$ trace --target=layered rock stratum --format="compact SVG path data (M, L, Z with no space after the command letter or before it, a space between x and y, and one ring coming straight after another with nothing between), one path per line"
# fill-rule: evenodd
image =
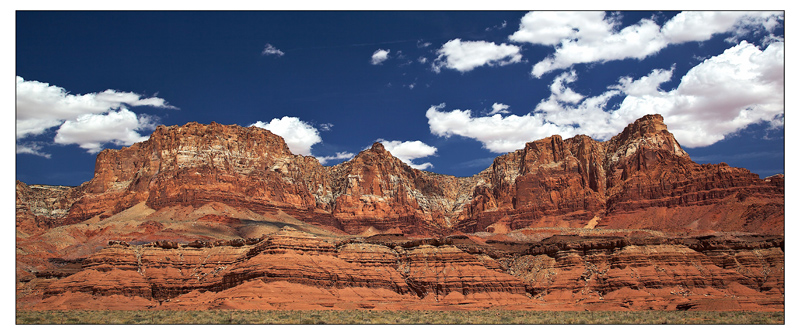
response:
M724 164L696 164L678 144L659 115L648 115L634 122L608 141L598 142L585 135L564 139L557 135L525 144L525 148L497 157L489 168L471 177L447 176L410 168L377 143L345 163L323 167L315 158L292 154L281 137L261 128L191 123L181 126L159 126L148 140L119 150L104 150L98 154L94 178L76 187L17 184L17 307L24 309L195 309L218 308L271 309L464 309L499 308L553 310L705 309L728 310L783 310L783 281L784 176L764 177Z

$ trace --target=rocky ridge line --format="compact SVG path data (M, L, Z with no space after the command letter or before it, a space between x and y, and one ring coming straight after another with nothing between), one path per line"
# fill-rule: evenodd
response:
M729 216L722 225L731 230L782 233L783 175L763 180L745 169L731 167L725 164L698 164L693 162L667 129L660 115L647 115L636 121L608 141L599 142L582 135L564 140L558 135L527 143L524 148L498 157L489 168L472 177L447 176L413 169L393 156L378 142L349 161L330 167L323 167L315 158L292 154L281 137L261 128L191 123L181 126L159 126L148 140L119 150L105 150L98 154L94 178L76 188L59 190L47 203L32 203L29 188L18 182L17 225L25 230L32 226L51 226L76 223L96 217L102 219L143 202L155 210L176 206L200 206L210 203L220 203L261 213L285 212L299 220L354 234L373 228L384 231L395 229L407 234L444 235L457 231L474 232L552 226L581 227L594 218L613 218L648 209L702 206L709 211L722 212L728 198L734 197L742 204L747 199L761 199L782 209L764 214L758 223L743 226L747 218ZM684 219L675 229L686 229L696 219L702 227L716 225L714 218ZM603 220L603 224L614 224L613 220Z

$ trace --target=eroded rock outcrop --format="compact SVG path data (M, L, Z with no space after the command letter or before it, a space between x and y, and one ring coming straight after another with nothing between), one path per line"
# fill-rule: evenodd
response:
M377 304L396 309L413 309L437 306L444 308L484 308L490 305L504 308L578 310L588 309L625 310L658 309L782 310L784 295L783 239L776 236L709 236L689 238L648 237L556 236L535 243L487 244L464 239L404 240L385 241L345 240L332 241L287 228L252 245L195 248L184 244L169 248L153 244L135 246L114 243L82 261L82 268L70 276L29 285L44 285L42 299L27 308L71 308L63 305L69 296L84 294L104 302L103 297L117 296L148 301L148 305L171 309L197 308L197 304L208 299L217 300L244 289L248 290L245 301L263 297L268 300L260 305L254 302L246 303L250 308L281 308L266 302L279 300L294 304L311 303L307 308L374 308ZM304 295L324 295L324 304L314 304L300 298ZM272 287L288 283L293 290L287 292L275 291ZM374 300L361 295L339 294L353 290L375 296ZM226 308L240 308L234 302Z
M762 179L746 170L722 164L695 164L682 149L659 116L649 114L605 143L583 136L564 139L557 135L526 144L522 149L497 157L489 168L471 177L446 176L414 169L391 155L379 142L338 166L324 167L314 158L292 154L281 137L259 128L190 123L183 126L158 127L148 140L119 150L104 150L98 155L94 179L76 187L16 184L18 305L22 308L90 308L89 298L109 308L286 308L470 309L496 307L527 309L684 309L783 310L784 279L783 270L784 180L782 174ZM569 229L581 231L578 235L566 236Z
M19 230L24 233L37 233L56 226L60 225L79 196L74 187L61 186L39 185L28 185L20 181L16 181L16 225Z
M407 249L357 242L334 243L288 228L252 246L195 248L185 245L169 248L154 243L140 246L130 246L114 243L84 260L81 272L51 283L44 293L44 298L78 292L104 296L113 295L136 296L157 301L172 299L195 290L218 292L231 289L252 280L267 282L282 281L314 287L343 289L353 287L390 290L396 294L419 298L445 296L451 292L467 295L478 292L499 292L525 294L525 286L521 281L501 271L499 267L487 268L477 257L452 246L436 247L425 245Z
M469 218L459 223L458 230L471 232L482 231L498 222L512 229L527 227L566 226L579 227L595 217L612 217L649 209L726 205L724 199L735 196L740 202L750 197L762 199L771 204L765 207L764 222L776 229L771 207L783 205L783 176L763 180L745 169L729 167L726 163L701 165L692 161L667 129L660 115L647 115L626 127L623 132L604 142L597 142L586 136L578 136L565 140L557 135L526 144L525 148L496 158L492 166L481 174L484 178L482 184L475 188L473 199L467 207ZM700 217L691 215L698 212L681 210L683 224L670 227L677 230L685 229ZM744 225L746 218L740 216L736 229L730 224L719 230L760 232ZM666 225L639 228L663 228L670 226L670 218L666 218ZM606 227L615 227L615 220L605 220Z
M226 126L214 123L207 125L190 123L183 126L158 127L148 140L120 150L105 150L98 154L94 179L78 187L85 194L70 210L64 223L76 223L96 216L107 217L141 202L156 210L172 206L199 206L214 202L261 212L275 212L282 207L313 223L318 216L322 224L337 225L328 213L330 209L330 183L326 172L316 159L292 154L281 137L266 130L254 127Z
M458 219L463 207L469 201L472 186L475 182L475 178L459 178L422 171L414 169L393 156L380 143L376 143L369 149L361 152L351 160L330 168L334 199L333 214L348 232L357 233L372 227L381 230L397 228L406 233L426 235L440 233L450 228Z
M220 203L261 213L285 212L299 220L354 234L371 229L385 230L398 229L405 233L424 235L443 235L456 231L473 232L498 229L510 230L530 226L580 226L594 218L612 217L649 209L718 205L733 195L740 203L748 198L766 199L768 213L742 213L743 217L729 220L723 231L758 231L751 227L767 225L778 230L774 206L783 206L783 177L776 176L764 180L744 169L731 167L725 164L695 164L680 147L659 115L648 115L636 121L608 141L598 142L583 135L564 140L557 135L525 144L524 148L496 158L491 167L472 177L453 177L413 169L393 156L378 142L349 161L330 167L323 167L312 157L293 155L280 137L260 128L190 123L183 126L158 127L148 140L120 150L105 150L98 155L94 179L76 188L36 190L19 183L17 189L18 225L27 229L75 223L94 217L103 219L141 202L156 210L173 206L200 206L210 203ZM603 223L613 226L612 219Z
M538 300L562 300L568 297L582 302L586 308L675 309L753 309L781 307L784 299L783 271L783 239L774 237L704 237L699 239L647 238L602 238L590 239L565 236L547 239L532 247L525 256L503 259L509 271L531 284Z

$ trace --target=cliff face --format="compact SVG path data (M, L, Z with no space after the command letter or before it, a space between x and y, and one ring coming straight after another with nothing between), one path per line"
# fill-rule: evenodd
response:
M79 187L85 194L71 209L65 223L75 223L97 216L103 219L141 202L156 210L172 206L201 206L208 203L217 202L261 212L273 212L278 208L287 208L299 212L299 216L319 210L330 211L331 188L330 179L325 170L314 157L295 156L291 153L282 138L268 131L254 127L225 126L214 123L207 125L191 123L182 126L158 127L148 140L120 150L105 150L98 154L94 178ZM324 224L333 222L322 217Z
M595 217L612 217L653 208L673 208L695 206L730 206L723 199L734 196L740 201L753 196L783 207L783 176L762 180L745 169L730 167L723 163L714 165L694 163L670 133L660 115L648 115L628 126L620 134L605 142L597 142L586 136L578 136L565 140L558 135L525 144L525 148L496 158L492 166L481 174L485 176L483 184L475 188L473 200L467 207L468 218L461 223L460 230L472 232L481 231L499 223L509 228L559 226L582 227ZM649 228L685 229L684 225L670 227L669 222ZM603 220L606 227L615 227L615 220ZM740 225L736 230L759 232ZM778 233L776 224L769 224L772 228L769 232Z
M293 309L472 309L498 308L548 310L783 310L783 238L773 236L713 237L675 239L652 237L555 236L535 243L486 243L459 236L437 239L417 240L376 236L369 239L326 240L291 229L284 229L251 244L243 243L215 246L161 242L135 246L117 242L78 262L79 266L63 265L64 273L45 280L42 275L17 289L27 292L20 304L25 309L83 309L100 307L114 309L206 309L210 308Z
M607 142L597 142L584 135L566 139L554 136L525 144L525 148L497 157L489 168L471 177L446 176L414 169L395 158L379 142L338 166L322 167L315 158L293 155L281 137L261 128L190 123L183 126L158 127L148 140L119 150L105 150L98 155L94 179L76 187L16 184L17 307L23 309L198 309L221 308L262 309L484 309L493 307L548 310L638 310L642 309L783 310L784 292L784 183L782 175L762 179L746 170L722 164L695 164L680 147L657 114L638 120Z
M69 210L76 201L80 194L75 188L63 186L35 185L28 185L17 180L16 185L16 226L21 232L38 233L50 228L61 225Z
M333 185L333 214L342 224L346 231L354 233L360 232L372 227L381 230L398 230L406 233L421 234L439 233L450 229L457 220L470 196L471 187L476 178L459 178L417 170L393 157L380 143L376 143L369 149L361 152L351 160L330 168L330 175Z
M98 155L94 178L75 189L57 191L46 201L33 200L25 186L18 188L18 225L24 228L76 223L92 218L103 219L142 202L156 210L178 206L198 207L211 203L219 203L264 214L283 212L299 220L354 234L373 229L423 235L439 235L457 231L468 232L501 231L544 226L582 227L591 220L623 216L652 209L705 206L707 210L721 212L734 196L739 203L749 198L766 200L770 211L763 215L748 213L748 217L726 219L725 230L757 231L747 227L769 226L772 233L782 233L782 225L775 223L782 216L783 196L783 176L764 180L744 169L730 167L725 164L701 165L694 163L669 132L660 115L648 115L638 120L607 142L597 142L586 136L578 136L565 140L557 135L525 144L524 148L496 158L492 166L475 176L462 178L415 170L394 157L379 142L348 161L332 167L323 167L312 157L293 155L280 137L260 128L190 123L183 126L158 127L148 140L120 150L105 150ZM614 220L601 220L601 226L614 227ZM685 230L696 218L673 228ZM25 212L25 206L41 210Z

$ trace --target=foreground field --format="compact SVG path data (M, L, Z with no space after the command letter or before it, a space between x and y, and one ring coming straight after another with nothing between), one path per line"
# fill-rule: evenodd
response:
M16 324L784 324L784 312L722 312L666 311L606 312L561 312L489 310L483 311L381 311L359 310L329 311L227 311L218 310L214 311L17 311L16 316Z

